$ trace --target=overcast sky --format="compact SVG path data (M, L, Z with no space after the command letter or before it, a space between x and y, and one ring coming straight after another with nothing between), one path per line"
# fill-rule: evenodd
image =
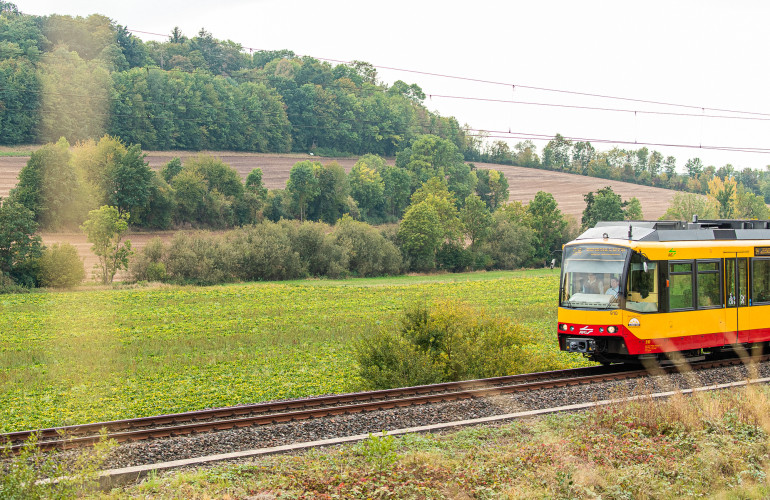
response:
M688 158L700 157L706 165L763 168L770 163L770 104L767 99L770 2L693 0L628 2L618 1L482 1L458 3L428 0L371 2L336 0L315 1L259 0L180 1L18 0L18 9L29 14L105 15L131 30L167 34L177 25L186 36L193 36L203 27L217 39L229 39L248 48L263 50L290 49L297 54L342 61L364 60L378 67L380 80L389 84L398 79L419 84L428 96L424 104L430 109L496 136L508 136L508 132L593 139L597 150L608 150L613 146L596 140L636 141L619 146L636 149L646 143L767 149L766 153L646 146L677 157L680 172ZM694 108L663 106L531 89L527 86L687 105ZM478 99L621 109L628 112L591 110L483 101ZM383 69L387 67L501 83L484 83ZM640 111L695 114L691 117L644 113ZM749 112L762 114L734 114L707 108ZM741 119L710 118L704 115L727 115ZM134 33L145 40L164 38ZM546 142L535 141L540 152ZM520 138L509 139L512 147Z

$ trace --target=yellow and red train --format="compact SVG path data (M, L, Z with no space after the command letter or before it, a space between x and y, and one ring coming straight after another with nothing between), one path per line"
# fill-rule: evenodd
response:
M632 362L678 356L697 358L730 350L754 347L770 341L770 221L736 220L696 220L692 222L672 221L638 222L603 222L563 247L558 317L558 339L561 350L580 353L591 360L603 363Z

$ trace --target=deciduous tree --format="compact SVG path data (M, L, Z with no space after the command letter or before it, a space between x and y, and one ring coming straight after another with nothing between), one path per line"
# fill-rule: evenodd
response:
M301 221L305 220L307 205L319 194L318 180L314 173L315 162L302 161L295 164L290 171L289 179L287 183L287 191L292 197L293 201L297 208L299 217Z
M92 251L98 257L98 262L95 267L97 276L104 285L112 282L116 273L122 269L127 269L129 258L132 254L131 244L129 240L122 241L128 229L128 221L130 214L126 212L121 213L117 208L104 205L100 209L91 211L88 218L81 227L87 236L87 240L92 244Z
M38 226L34 219L34 213L19 203L0 198L0 272L23 286L34 286L37 276L37 261L41 254L42 249L41 238L35 234Z

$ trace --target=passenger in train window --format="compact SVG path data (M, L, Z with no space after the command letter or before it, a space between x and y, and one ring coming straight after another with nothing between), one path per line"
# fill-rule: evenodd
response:
M588 278L583 285L583 293L597 294L601 294L603 289L603 285L600 281L596 279L595 273L589 273Z

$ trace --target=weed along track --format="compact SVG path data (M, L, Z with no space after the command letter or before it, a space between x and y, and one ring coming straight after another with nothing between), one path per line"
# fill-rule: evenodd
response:
M248 405L134 419L11 433L0 436L15 451L36 431L42 449L65 449L91 445L100 439L99 431L105 428L109 437L124 444L114 449L105 466L113 468L149 464L259 448L265 448L435 424L444 424L532 410L545 410L639 393L740 381L750 377L770 377L770 355L755 359L756 363L751 371L738 359L711 361L681 366L664 366L651 371L618 365L545 372L488 379Z

